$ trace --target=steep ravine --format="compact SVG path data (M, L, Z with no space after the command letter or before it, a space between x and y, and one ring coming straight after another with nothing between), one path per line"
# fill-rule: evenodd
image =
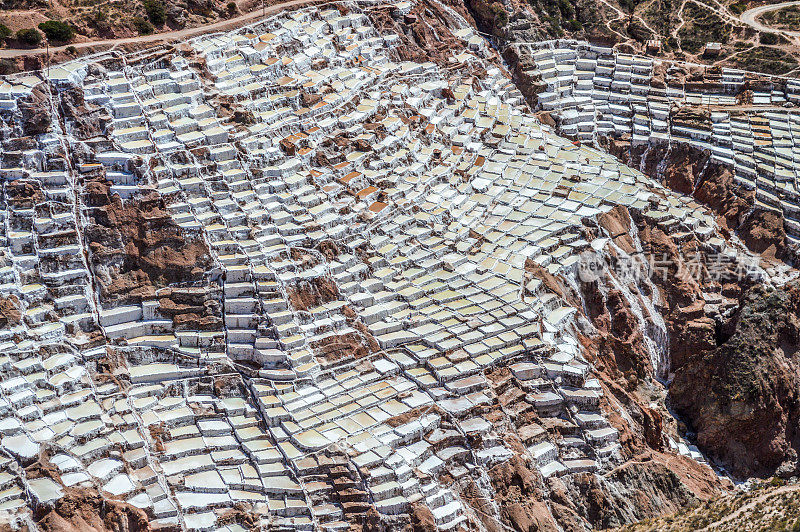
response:
M676 420L668 410L669 392L666 385L672 373L685 366L692 355L716 349L718 332L727 325L751 281L745 281L743 286L707 272L699 281L685 277L686 265L699 252L713 255L713 251L695 238L684 240L620 206L586 228L587 240L603 236L611 240L601 255L608 265L629 260L632 256L652 258L666 256L671 265L661 276L650 276L642 263L634 280L610 271L597 280L562 286L562 298L582 309L578 321L584 353L603 389L601 409L620 434L623 462L607 474L580 474L539 480L538 489L521 479L539 476L524 468L515 467L501 476L513 478L494 484L499 510L498 518L513 530L551 530L555 524L563 530L604 529L672 513L700 502L714 500L734 487L706 465L672 451L671 444L691 433L692 425ZM735 187L732 172L679 145L667 152L656 149L627 154L627 143L607 147L622 160L681 193L691 194L716 213L721 236L728 239L737 232L751 248L772 258L785 256L785 235L770 228L781 225L767 214L753 216L753 195ZM502 53L515 84L531 105L535 103L541 81L525 75L527 55L520 56L510 45ZM479 2L467 2L468 7L479 28L492 34L504 46L515 41L513 30L496 28L495 13ZM775 235L761 250L756 247L764 234ZM712 305L707 305L704 293L713 292ZM718 458L710 446L701 449ZM688 420L692 413L680 411ZM736 270L736 262L725 267ZM667 176L657 175L666 169Z
M800 447L800 290L800 284L774 289L758 286L748 291L733 323L721 334L728 337L717 348L693 353L677 371L670 389L670 397L676 409L690 421L697 434L698 444L721 462L735 477L744 478L754 476L766 477L774 475L789 477L798 475L798 451Z
M679 427L666 408L667 389L657 375L667 370L667 351L668 323L660 318L665 304L661 291L646 272L647 261L633 263L632 270L625 272L614 264L627 263L649 249L652 230L644 219L621 206L586 224L584 237L591 243L609 239L596 257L606 266L594 280L580 276L552 277L545 270L531 269L542 282L579 310L576 322L583 355L592 366L592 377L597 378L603 392L599 409L619 433L620 455L614 466L604 473L583 473L542 478L532 466L513 460L490 470L491 488L487 494L496 502L498 512L484 523L489 530L497 530L496 519L514 530L581 530L604 529L676 512L685 507L713 499L728 492L733 486L709 467L672 450L669 442L681 439ZM499 368L488 376L503 409L496 412L498 424L504 424L507 443L524 440L537 419L531 410L515 411L521 391L507 369Z
M696 284L672 275L658 283L665 299L664 318L668 324L670 343L669 356L673 377L669 390L669 402L687 424L686 430L704 453L735 478L797 475L797 453L800 440L797 430L800 384L797 365L799 288L796 284L774 289L772 281L742 274L746 270L728 265L728 270L721 275L708 275L709 283ZM609 149L628 164L638 168L676 191L691 195L714 212L722 234L728 238L738 238L760 261L763 267L795 261L795 251L788 245L780 213L755 206L754 192L737 185L729 168L709 161L709 154L682 144L651 146L631 148L624 143L609 143ZM644 236L654 252L680 262L683 244L677 245L670 236L652 227ZM722 296L724 312L712 313L702 295L712 289Z

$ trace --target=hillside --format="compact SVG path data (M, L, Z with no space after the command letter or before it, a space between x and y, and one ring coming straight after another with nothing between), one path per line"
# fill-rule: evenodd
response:
M792 74L799 67L800 49L795 6L750 16L748 9L759 4L739 0L733 3L705 2L701 0L578 0L574 2L551 0L489 2L485 0L464 0L462 9L466 7L485 31L493 34L505 45L517 42L530 42L556 38L574 38L614 46L620 51L643 53L664 58L759 71L771 74ZM26 44L15 38L16 31L35 27L49 20L64 21L73 28L75 34L66 41L54 41L55 45L104 39L125 38L205 25L279 2L272 0L260 4L255 0L183 0L177 3L160 0L125 0L110 2L67 0L48 2L33 0L6 0L0 8L0 23L9 28L11 35L5 42L6 46L26 48ZM23 67L6 61L2 68L7 72ZM706 52L708 42L720 43L721 48Z
M386 5L364 0L318 6L292 2L206 35L180 32L169 42L140 40L34 71L0 76L0 504L0 530L85 531L478 532L578 532L636 526L651 530L737 526L746 530L796 527L796 482L800 447L800 271L794 267L800 243L800 203L795 158L800 159L800 115L786 111L800 103L800 80L625 54L638 44L620 34L619 49L575 40L546 41L569 24L574 35L613 30L608 13L540 5L513 6L454 0L419 0ZM741 493L743 487L775 477L761 489Z
M691 531L730 532L758 530L782 532L794 532L800 530L800 486L795 484L783 485L778 482L771 485L766 483L748 491L709 501L675 514L657 519L647 520L615 529L619 532L687 532Z
M504 43L529 42L558 38L574 38L611 46L623 52L642 53L663 58L759 71L772 74L786 74L794 72L800 58L800 41L790 32L800 29L794 23L792 8L776 12L770 12L752 22L742 15L749 8L760 4L740 1L735 3L707 2L700 0L580 0L573 2L554 0L535 0L530 3L513 0L490 3L483 0L467 0L478 20ZM706 52L708 42L720 43L721 49ZM763 22L765 26L757 30L758 22Z
M51 45L58 45L104 39L124 38L200 26L227 19L252 9L255 4L254 0L225 1L221 0L183 0L175 2L160 0L135 0L105 1L63 0L48 2L37 0L6 0L0 7L0 23L8 27L12 34L4 43L9 47L25 47L26 43L14 38L17 31L29 28L38 28L40 24L49 20L63 21L73 28L74 35L66 40L52 39Z

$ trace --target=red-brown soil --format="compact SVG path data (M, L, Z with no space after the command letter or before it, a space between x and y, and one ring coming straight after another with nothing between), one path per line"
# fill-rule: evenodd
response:
M0 298L0 327L12 327L21 324L21 313L19 307L19 302L16 296L11 295L6 298Z
M110 182L99 176L88 180L84 190L84 201L88 207L89 223L84 232L90 251L89 258L100 284L100 296L103 301L116 304L137 303L155 297L157 289L173 283L187 283L199 281L212 264L208 248L200 237L191 237L176 225L166 210L163 198L155 191L146 191L123 203L119 196L110 194Z
M332 335L320 340L313 342L311 346L317 356L323 359L327 362L335 362L340 360L352 358L355 359L363 358L369 355L370 351L358 334L351 333L340 335Z
M670 389L670 397L677 411L685 415L697 434L698 445L723 463L736 477L783 475L797 475L800 444L800 360L800 284L788 288L772 290L756 287L747 294L735 320L723 334L730 335L717 348L693 353L677 371Z
M44 532L149 532L151 528L147 516L144 511L123 502L102 497L96 490L85 488L66 488L64 497L57 501L54 508L37 517L36 522L38 528Z
M328 302L337 300L339 296L338 289L332 279L328 278L319 277L304 281L300 281L297 285L287 288L287 295L290 305L296 310L304 311Z

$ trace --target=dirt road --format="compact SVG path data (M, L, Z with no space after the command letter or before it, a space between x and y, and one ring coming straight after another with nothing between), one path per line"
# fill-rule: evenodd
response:
M768 12L774 11L791 6L800 5L800 1L791 1L782 3L765 5L750 9L742 13L740 17L741 21L759 31L768 32L775 32L794 37L800 37L800 31L795 31L783 30L767 26L758 21L759 17Z
M292 0L246 13L233 18L207 25L179 30L127 38L100 40L72 44L70 45L50 48L50 54L64 50L69 46L73 46L77 49L92 48L96 47L100 48L126 44L157 43L188 39L203 34L226 30L241 26L251 21L279 12L283 10L308 4L325 3L318 0ZM31 56L46 53L46 48L37 48L33 49L0 49L0 58L11 58L23 56Z

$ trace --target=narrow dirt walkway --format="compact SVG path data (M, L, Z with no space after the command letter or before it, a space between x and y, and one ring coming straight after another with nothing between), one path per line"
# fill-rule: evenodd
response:
M743 513L750 510L763 501L767 499L787 492L800 491L800 489L796 486L786 486L767 493L764 493L752 499L733 512L704 527L701 531L711 531L716 529L723 524L732 520Z

